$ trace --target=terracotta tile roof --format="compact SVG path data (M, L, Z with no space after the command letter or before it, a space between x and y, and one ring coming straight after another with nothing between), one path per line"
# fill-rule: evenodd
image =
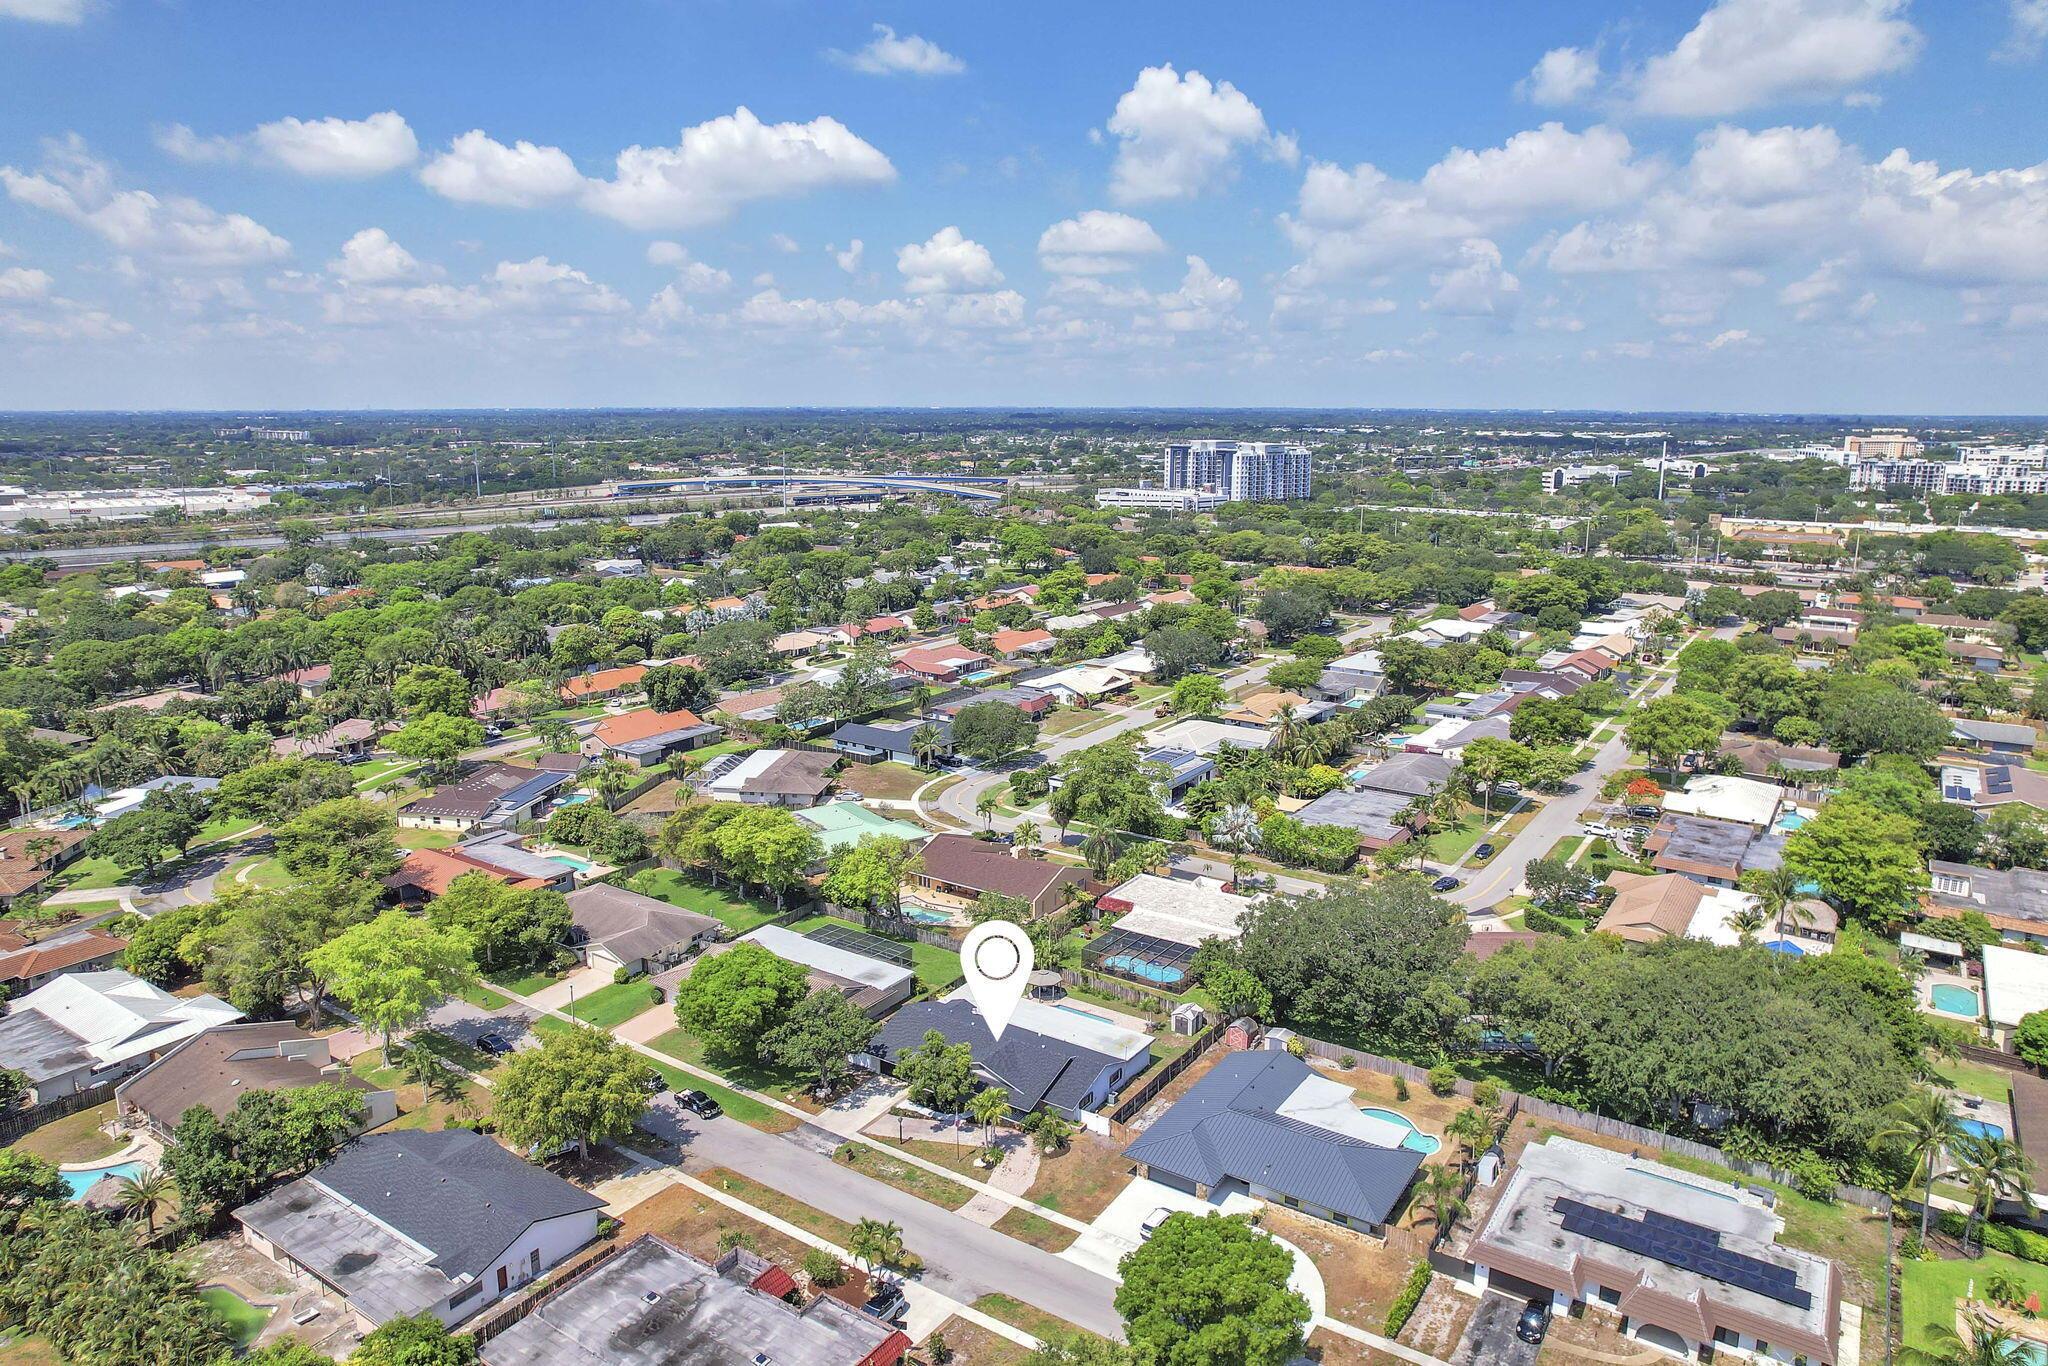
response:
M548 885L540 879L514 876L452 850L435 850L424 849L410 851L399 870L384 880L384 885L391 888L414 887L433 896L444 895L455 879L469 873L482 873L515 889L539 888Z
M1706 891L1700 883L1676 874L1647 875L1618 871L1610 873L1606 883L1618 891L1614 901L1595 927L1597 931L1612 934L1629 942L1650 943L1685 935Z
M645 666L632 665L598 671L573 678L567 681L560 690L561 696L567 699L595 696L617 691L640 682L648 671Z
M607 718L599 723L592 732L592 737L607 746L615 746L659 735L696 728L705 724L694 712L686 709L664 712L648 709Z
M57 936L0 957L0 982L27 980L45 974L107 958L126 948L128 940L92 928L71 934Z
M1050 644L1053 640L1052 634L1041 627L997 631L991 638L992 646L1000 653L1008 653L1038 644Z

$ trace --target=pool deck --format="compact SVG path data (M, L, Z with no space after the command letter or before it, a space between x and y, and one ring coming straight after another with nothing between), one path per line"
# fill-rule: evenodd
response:
M1983 1006L1983 987L1980 980L1960 974L1935 970L1925 976L1919 986L1918 1003L1921 1010L1946 1019L1975 1022L1980 1019ZM1970 991L1977 1000L1977 1012L1970 1014L1961 1014L1935 1004L1934 991L1942 987L1952 987Z
M118 1153L88 1161L60 1164L59 1172L73 1172L90 1171L120 1166L132 1162L139 1162L149 1166L157 1165L161 1161L162 1147L156 1139L145 1134L135 1134L127 1145Z

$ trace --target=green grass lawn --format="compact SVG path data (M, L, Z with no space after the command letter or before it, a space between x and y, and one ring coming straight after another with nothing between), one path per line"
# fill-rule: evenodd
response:
M75 860L53 879L53 890L66 889L101 889L125 884L130 881L130 872L103 855L89 855Z
M530 996L550 985L557 979L555 974L542 972L529 974L516 978L498 980L496 984L505 991L518 996ZM482 1002L472 1001L472 1003L482 1005ZM466 992L464 999L470 999ZM483 1008L496 1008L490 1006Z
M926 991L941 990L958 982L963 975L960 957L953 951L919 942L911 942L904 945L911 953L912 965L920 989ZM820 915L806 918L789 927L797 933L806 933L821 926L834 925L861 932L861 926L833 917Z
M246 1347L262 1330L274 1311L254 1305L224 1286L213 1286L199 1290L199 1298L211 1308L227 1325L238 1347Z
M741 1086L770 1095L783 1096L811 1081L808 1074L767 1061L753 1062L723 1058L707 1058L702 1040L677 1027L657 1036L648 1046L681 1062L711 1070Z
M410 828L399 828L396 833L396 842L401 848L409 850L442 849L454 844L461 838L455 832Z
M354 776L354 786L359 789L374 786L385 778L417 768L419 764L414 760L394 757L369 761L352 767L350 771Z
M609 985L587 995L577 997L565 1012L580 1020L607 1031L655 1005L653 985L643 980Z
M681 871L657 868L637 873L627 884L630 889L720 920L738 936L776 918L778 913L772 902L744 896L735 890L713 886L696 880Z
M680 1068L652 1060L648 1060L669 1084L672 1090L701 1090L717 1100L727 1115L743 1123L772 1132L783 1132L795 1127L800 1122L793 1117L739 1092L689 1073Z
M254 862L246 876L242 876L240 868L236 870L235 878L248 886L263 890L271 889L285 885L291 881L291 876L274 857L267 857Z
M481 983L477 983L463 989L459 994L462 999L471 1004L485 1010L499 1010L508 1004L507 998Z
M687 751L690 758L695 761L704 761L728 754L747 752L760 747L760 741L749 739L737 739L723 741Z
M409 1049L416 1047L472 1072L481 1074L490 1072L500 1060L471 1045L431 1029L419 1029L408 1037L405 1047Z
M2011 1073L2005 1069L1972 1063L1960 1059L1950 1060L1930 1053L1929 1064L1932 1071L1948 1087L2002 1103L2007 1099Z
M1936 1350L1938 1328L1953 1328L1956 1306L1974 1282L1977 1294L1983 1295L1986 1280L1997 1271L2007 1273L2048 1302L2048 1266L2027 1262L1988 1250L1980 1260L1904 1261L1902 1271L1902 1326L1904 1342L1909 1349Z
M242 816L218 818L202 826L194 836L190 847L195 848L257 829L260 823Z

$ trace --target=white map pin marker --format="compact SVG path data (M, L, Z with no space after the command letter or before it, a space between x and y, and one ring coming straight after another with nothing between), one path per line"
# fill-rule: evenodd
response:
M1025 991L1036 959L1031 940L1020 927L1006 920L991 920L971 929L962 943L961 955L968 997L980 1012L993 1037L1000 1039Z

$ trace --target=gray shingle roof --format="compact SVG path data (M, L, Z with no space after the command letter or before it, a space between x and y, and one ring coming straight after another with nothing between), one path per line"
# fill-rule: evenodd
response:
M1062 1109L1072 1109L1104 1071L1119 1060L1011 1023L999 1041L993 1038L976 1009L966 999L942 1002L919 1002L908 1005L886 1021L873 1049L881 1056L891 1058L916 1050L929 1030L938 1030L950 1044L968 1043L975 1063L1009 1091L1012 1108L1026 1113L1043 1104Z
M435 1253L435 1265L450 1278L483 1273L525 1228L543 1220L603 1206L604 1201L505 1149L490 1137L463 1129L433 1132L403 1131L369 1136L351 1145L310 1178Z
M1279 1114L1277 1110L1313 1072L1305 1063L1282 1051L1254 1051L1228 1055L1125 1150L1128 1158L1208 1187L1233 1178L1372 1225L1383 1224L1399 1202L1423 1160L1423 1153L1404 1147L1388 1148Z

